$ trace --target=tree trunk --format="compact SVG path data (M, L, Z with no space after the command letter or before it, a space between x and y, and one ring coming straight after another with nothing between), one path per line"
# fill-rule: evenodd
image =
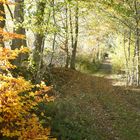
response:
M128 61L129 65L128 63L129 67L129 75L127 81L128 79L128 84L131 85L132 69L133 69L131 66L131 28L129 32L129 37L128 50Z
M130 84L129 83L128 78L129 80L129 69L130 71L129 67L129 63L127 54L126 45L126 34L124 30L124 36L123 40L124 44L123 42L124 51L125 63L125 67L126 81L126 85Z
M47 67L43 65L43 57L44 47L45 39L45 35L47 32L47 30L45 30L45 32L38 33L40 32L35 33L34 49L33 52L33 61L36 71L35 75L34 73L35 79L35 83L40 83L40 82L42 79L44 68L45 68ZM39 27L43 24L45 24L44 21L44 16L45 12L46 2L38 2L36 16L37 14L37 27ZM50 9L48 15L48 20L47 20L46 24L47 26L50 20L51 12L51 11Z
M130 28L129 34L129 38L128 51L128 59L130 62L131 56L131 51L130 53L131 49L131 30Z
M139 38L140 40L139 35L139 20L140 22L139 11L140 9L138 9L139 3L137 0L135 0L135 9L136 15L135 19L136 25L136 34L135 32L136 36L135 34L136 42L135 44L136 48L135 46L136 50L136 84L138 87L139 84L139 82L140 78L139 80L140 74L140 68L139 61L140 63L139 52L140 41Z
M68 36L69 32L68 34L69 29L68 24L68 5L66 1L66 14L65 12L66 16L65 27L66 28L65 31L66 32L65 39L65 43L66 57L66 62L65 67L68 68L69 66L69 62L70 58L69 53L69 49L68 45L69 41L69 34Z
M53 59L55 51L56 38L57 34L55 30L53 37L52 49L52 53L50 61L50 64L48 65L52 66ZM55 2L56 1L52 0L53 10L53 27L55 28L57 25L55 15L56 14L55 11Z
M25 35L26 37L26 33L25 28L24 29L22 23L24 22L24 5L23 7L24 3L24 0L15 0L16 3L14 13L15 24L22 24L15 28L14 29L14 33L19 34ZM23 46L23 47L27 47L27 44L25 39L13 39L12 42L11 49L13 49L13 50L17 48L19 49L20 48ZM21 64L23 61L28 59L28 54L20 54L16 60L14 60L14 64L18 66L21 66Z
M98 40L97 51L96 60L99 61L100 61L100 44Z
M6 18L5 11L3 3L0 3L0 18L1 16L3 20L0 20L0 30L2 30L2 32L5 26L5 22ZM0 47L5 47L3 39L3 35L0 34Z
M40 66L41 68L42 60L41 61L42 57L43 56L41 56L43 52L42 48L45 46L43 46L44 44L44 39L43 41L44 35L38 34L39 33L35 34L34 48L35 46L33 53L33 59L36 67L38 70Z
M56 38L56 34L55 32L53 39L52 52L50 63L49 65L51 66L53 61L55 50L55 46Z
M78 42L79 28L79 5L78 0L76 2L75 18L75 38L72 51L71 62L70 67L71 69L75 69L76 57L77 48Z
M42 62L42 56L44 45L43 47L44 43L44 37L45 37L44 33L40 33L39 32L35 33L34 49L33 52L33 62L37 71L40 69ZM41 26L41 25L44 21L45 5L45 3L43 2L38 2L37 6L37 10L36 15L37 21L36 23L38 27Z
M136 68L136 81L137 87L139 84L139 82L140 78L139 80L140 72L140 68L139 61L140 63L139 54L139 30L137 27L136 32L136 63L137 61Z
M72 49L74 45L74 41L73 28L72 17L72 13L70 5L69 6L69 17L70 27L71 41L71 45Z

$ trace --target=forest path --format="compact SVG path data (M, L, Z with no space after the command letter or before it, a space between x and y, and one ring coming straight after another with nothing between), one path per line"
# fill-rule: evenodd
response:
M139 140L140 136L140 110L140 93L136 92L133 92L122 87L112 87L112 81L103 77L98 77L85 74L79 72L66 69L60 69L56 69L56 72L54 72L57 76L56 82L59 88L60 93L61 93L59 98L61 103L64 102L66 105L67 101L75 111L71 113L70 109L66 110L65 115L66 118L69 119L75 117L74 121L80 117L80 120L84 119L83 126L84 124L86 132L88 129L89 136L94 134L94 139L101 140ZM108 63L103 65L103 69L110 69ZM87 140L94 140L90 136ZM64 110L59 110L62 111Z
M101 64L101 66L99 68L98 72L91 75L94 75L92 76L102 77L107 79L111 79L112 81L112 85L119 86L126 86L126 82L124 76L125 78L124 74L117 74L113 73L113 69L112 66L113 68L111 61L111 59L110 58L106 58Z
M101 65L99 71L100 72L107 74L111 74L112 70L112 66L110 60L111 59L105 59Z

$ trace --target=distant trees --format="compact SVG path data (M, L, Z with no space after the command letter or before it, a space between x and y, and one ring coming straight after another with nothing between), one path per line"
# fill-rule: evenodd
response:
M139 64L140 66L139 54L139 50L140 40L139 35L140 35L139 31L140 29L139 25L140 19L140 13L137 11L140 11L140 2L137 0L133 0L135 1L128 0L130 1L117 2L117 1L112 4L114 6L112 6L116 14L114 17L119 23L122 27L121 33L123 34L124 38L123 44L125 57L125 61L126 69L125 69L127 77L127 83L132 85L133 84L138 86L140 81L140 69ZM127 47L125 46L128 45ZM129 52L131 51L132 53ZM130 67L131 66L133 67Z
M123 41L121 38L120 40L122 43L118 45L122 45L123 49L122 49L124 56L122 61L124 61L124 68L127 79L127 84L132 85L137 85L138 87L140 80L140 62L139 57L140 33L140 25L139 27L140 19L140 4L139 0L133 0L135 1L130 0L126 0L122 1L116 0L112 1L108 0L105 1L103 0L99 1L95 1L94 5L98 5L97 9L99 10L99 14L105 15L103 17L102 15L102 20L108 21L111 30L112 27L112 33L115 37L118 36L118 37L122 36L123 37Z
M52 38L52 54L50 62L51 65L53 62L53 60L56 49L61 49L66 53L65 62L65 67L69 67L70 65L70 68L75 69L77 47L78 43L79 25L79 1L68 1L66 0L63 2L52 0L47 2L41 1L36 3L36 12L35 17L36 21L32 24L35 26L30 28L38 28L38 30L34 30L35 38L34 45L33 58L34 64L38 67L38 71L39 71L39 67L43 66L43 51L45 46L45 40L49 41L45 38L50 37ZM56 44L59 47L55 48ZM61 38L61 41L58 39Z
M30 61L36 72L34 72L36 81L40 81L44 72L48 64L53 65L54 61L56 60L56 56L61 57L63 62L62 66L64 66L67 68L76 69L76 64L77 50L85 43L81 41L84 37L88 39L87 35L93 37L92 41L96 43L93 43L92 48L94 48L93 56L99 59L102 58L104 52L100 50L102 50L103 46L109 45L106 40L110 40L110 35L116 37L118 34L118 39L120 36L124 39L121 38L124 56L124 62L127 79L127 84L132 84L139 85L140 77L139 55L140 35L140 29L139 25L140 19L140 4L139 0L123 0L125 1L115 0L111 1L109 0L103 1L105 0L87 0L83 1L77 0L66 0L62 1L50 0L47 1L43 0L38 1L24 0L15 0L14 11L14 28L13 26L14 33L22 34L26 37L22 39L17 38L12 40L11 48L14 49L23 47L29 47L26 38L30 34L32 34L32 39L28 41L32 43L32 49L30 45L32 55ZM14 62L19 67L23 61L28 59L28 55L21 54ZM3 3L0 3L0 14L2 18L5 18L5 12L4 8ZM5 26L5 20L1 20L0 23L1 30L3 30ZM1 46L4 47L3 36L0 36ZM88 27L89 25L89 21L92 26Z

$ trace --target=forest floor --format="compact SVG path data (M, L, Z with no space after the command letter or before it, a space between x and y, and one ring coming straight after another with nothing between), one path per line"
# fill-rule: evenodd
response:
M57 115L51 121L56 122L54 127L54 131L58 132L58 136L63 140L123 140L140 140L140 91L135 89L127 88L123 86L113 86L113 80L107 78L107 74L110 75L111 73L111 65L106 61L101 67L101 71L106 70L106 75L102 77L94 76L95 75L84 74L80 72L62 68L57 68L53 69L52 73L55 80L54 81L59 91L58 98L56 98L56 105Z

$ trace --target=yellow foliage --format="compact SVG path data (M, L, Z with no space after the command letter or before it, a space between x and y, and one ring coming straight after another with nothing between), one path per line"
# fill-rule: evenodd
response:
M17 49L13 50L6 48L0 48L0 135L8 137L18 137L19 140L41 139L45 140L49 140L50 130L50 128L43 128L43 127L40 122L39 119L32 111L38 104L38 103L43 101L45 102L52 101L52 99L47 96L46 97L47 91L51 88L45 86L44 82L43 82L39 85L32 85L30 81L26 81L23 77L18 77L16 78L11 75L10 70L16 67L9 62L14 59L21 53L25 53L29 51L27 48L22 48L19 50ZM33 91L36 87L38 90L34 92Z
M15 137L16 135L19 139L23 140L36 139L44 139L48 140L49 138L50 132L50 128L43 128L43 127L40 123L38 118L35 114L31 113L31 110L35 107L36 107L39 102L52 100L47 95L46 97L46 92L51 88L45 86L44 82L43 82L39 85L35 86L30 83L30 82L25 80L23 77L19 77L15 78L11 75L9 69L13 68L13 64L12 66L8 60L15 59L20 52L27 52L23 49L19 50L15 50L15 51L8 49L4 48L0 48L0 71L1 71L0 76L0 115L1 113L0 120L0 133L4 136L11 137ZM31 90L36 87L40 90L34 92ZM9 72L2 72L1 70L6 70ZM43 112L42 115L44 115ZM44 96L39 96L42 95Z
M29 52L29 50L26 46L25 48L21 48L20 50L16 49L13 51L7 48L0 48L0 68L3 70L13 69L17 66L12 65L9 61L9 60L13 60L16 59L17 56L21 53L25 53Z
M0 33L3 37L3 39L4 41L15 38L24 39L26 37L24 35L13 33L11 33L3 31L2 27L1 29L0 27Z

